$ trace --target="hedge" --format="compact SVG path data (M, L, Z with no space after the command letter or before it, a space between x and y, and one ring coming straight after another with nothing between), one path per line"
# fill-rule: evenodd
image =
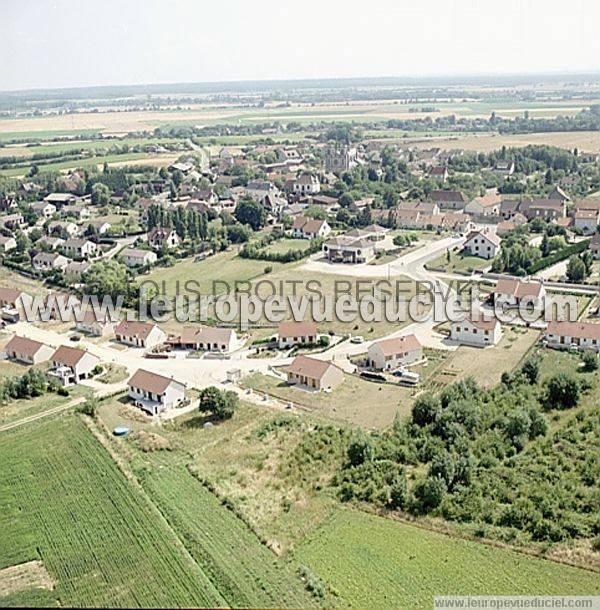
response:
M574 244L572 244L548 256L538 260L528 268L528 273L533 274L556 263L571 257L576 254L580 254L588 248L590 240L585 240Z

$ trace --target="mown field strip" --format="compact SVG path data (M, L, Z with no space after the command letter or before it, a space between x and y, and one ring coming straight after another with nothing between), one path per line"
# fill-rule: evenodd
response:
M141 478L142 485L157 505L196 561L217 587L228 603L234 607L307 607L316 604L304 588L292 565L276 557L236 515L221 504L217 497L202 485L187 469L184 463L169 455L155 455L149 458Z

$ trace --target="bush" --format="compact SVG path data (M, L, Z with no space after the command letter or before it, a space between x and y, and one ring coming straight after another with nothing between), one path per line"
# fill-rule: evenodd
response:
M421 509L425 512L428 512L436 508L442 503L446 490L446 486L444 482L441 478L429 476L426 480L418 484L415 489L415 498L419 501Z
M546 390L546 408L549 409L555 408L566 409L576 406L579 401L581 390L580 382L572 374L565 372L559 372L554 375L548 380Z
M583 370L587 372L592 372L598 369L598 356L594 350L586 350L582 353L581 357L583 364Z

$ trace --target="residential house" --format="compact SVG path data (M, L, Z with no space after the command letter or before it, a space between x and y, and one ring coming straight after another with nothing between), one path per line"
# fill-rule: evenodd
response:
M422 346L417 338L414 334L404 335L404 336L380 340L372 343L368 350L368 361L370 366L378 370L394 370L403 366L406 366L423 359L423 351Z
M84 205L76 203L73 203L62 206L60 210L60 216L64 218L69 217L74 218L78 220L83 220L91 216L90 210Z
M522 280L517 278L507 277L502 277L498 281L493 293L493 298L495 303L506 304L507 307L518 307L525 299L525 303L531 303L535 309L541 309L546 293L544 285L540 281L534 280Z
M132 248L125 248L120 254L124 264L128 267L148 266L157 262L157 256L155 252L148 250L144 250Z
M284 321L279 324L278 329L278 345L279 349L285 349L295 345L310 344L316 343L318 336L316 323L312 322L306 322Z
M322 238L326 236L331 232L331 228L326 220L319 220L307 217L301 216L294 219L292 230L292 236L294 237L307 239Z
M548 346L559 349L572 349L583 350L588 349L600 351L600 324L596 323L580 321L579 322L557 321L551 321L548 325L545 336Z
M495 165L494 172L502 175L507 177L513 174L515 170L515 162L508 160L498 160Z
M50 359L55 349L40 342L28 338L15 335L9 341L5 347L4 351L7 357L28 364L38 364Z
M27 225L21 213L7 214L9 215L0 216L0 227L13 231L22 229Z
M48 225L48 230L49 234L56 234L61 236L72 237L76 236L79 232L79 228L75 223L68 221L51 221Z
M500 248L500 237L485 228L480 230L473 230L467 235L464 248L471 256L475 256L487 259L491 259L495 257Z
M52 217L56 213L57 209L55 205L51 203L44 201L39 201L31 204L30 209L34 212L36 216L46 219Z
M446 210L463 210L469 201L462 191L452 190L434 190L429 194L429 199L437 205L439 209Z
M375 258L375 246L374 242L366 238L357 238L347 235L342 235L326 240L322 248L324 254L331 262L342 263L367 263Z
M441 180L442 182L446 182L449 176L448 168L444 166L434 166L429 169L428 174L430 178Z
M154 227L147 235L149 245L154 249L158 251L164 248L171 249L177 247L180 243L180 239L175 230L167 228Z
M319 360L305 355L301 355L294 358L287 370L287 383L291 385L303 386L308 389L319 391L330 391L341 384L344 379L344 374L340 368L328 361Z
M6 253L10 251L15 249L17 245L15 237L0 235L0 253Z
M65 240L59 237L49 236L43 236L36 244L42 246L50 250L56 250L62 247L65 241Z
M76 329L81 332L94 336L101 337L108 337L114 334L116 324L112 321L105 311L96 311L92 308L85 310L83 317L76 321Z
M573 228L580 231L585 235L596 233L600 224L600 211L585 209L574 210L573 219Z
M68 258L56 252L49 252L47 253L42 251L35 255L32 260L32 265L35 270L39 271L60 270L64 270L69 262Z
M156 324L138 321L128 321L124 320L119 323L115 330L116 341L137 347L141 347L149 349L162 344L166 341L167 336Z
M23 308L31 305L33 298L28 294L16 289L0 286L0 308L12 309L17 310L22 310Z
M174 379L167 377L142 369L138 369L128 381L128 395L134 402L134 404L153 416L176 407L185 401L185 384Z
M98 248L96 243L85 239L70 238L66 240L63 246L64 252L69 255L80 258L89 258L93 257L97 254Z
M91 267L91 263L88 261L70 261L65 267L63 271L65 276L73 277L79 279L80 279L87 270Z
M452 322L450 339L462 345L467 345L479 347L483 347L497 344L501 336L501 325L497 318L485 319L481 313L477 319L466 316L462 321Z
M96 356L85 350L63 345L58 348L51 357L53 368L49 374L59 380L63 386L70 386L90 377L93 371L100 363L100 359Z
M303 173L298 177L291 181L291 191L293 194L301 196L306 195L313 195L320 192L320 184L318 179L315 175L308 173Z
M465 212L477 217L492 217L500 215L500 211L502 199L493 189L484 195L475 198L464 207Z
M169 343L174 346L179 348L200 351L212 351L224 353L228 353L234 350L238 345L238 338L236 332L232 329L228 328L206 327L184 327L180 336L169 339Z
M566 202L557 199L539 198L534 199L523 199L520 203L519 208L519 212L523 214L529 221L535 218L541 218L547 221L555 220L566 216Z
M108 222L103 220L92 220L85 224L87 228L92 227L95 234L100 235L106 235L109 231L112 225Z

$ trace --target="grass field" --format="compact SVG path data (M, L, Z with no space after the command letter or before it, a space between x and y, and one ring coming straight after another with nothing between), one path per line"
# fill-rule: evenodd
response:
M448 273L455 273L469 275L476 270L481 270L491 266L491 261L479 257L460 254L454 251L450 251L450 258L449 262L446 253L427 263L426 268L433 270L441 270Z
M525 356L539 338L540 331L518 327L505 327L498 345L482 349L477 347L461 346L445 358L432 378L433 383L444 385L469 376L473 377L481 384L487 387L491 387L499 382L503 372L513 370Z
M330 393L312 392L292 386L272 376L257 373L243 379L243 385L259 392L266 392L284 401L290 401L310 409L317 415L322 415L332 419L362 426L366 428L385 428L391 425L397 413L401 416L409 415L417 389L393 384L383 384L367 381L356 376L346 374L343 383ZM432 369L418 366L411 369L421 374L426 379Z
M600 588L597 574L473 542L453 538L375 516L349 510L341 510L310 537L309 541L296 550L296 558L323 579L338 593L340 605L367 608L432 608L434 595L598 595Z
M208 578L188 554L161 516L144 495L127 480L106 451L76 416L67 416L2 434L0 449L2 462L11 466L0 471L0 524L3 534L0 538L0 568L35 559L40 560L56 584L54 594L63 606L113 606L131 607L214 606L225 605L225 601Z
M148 275L143 277L143 281L154 282L160 285L161 291L168 295L183 294L191 294L195 289L204 295L219 294L227 292L225 285L218 282L226 282L233 292L235 282L247 282L263 275L266 267L271 266L275 272L285 265L257 260L245 259L238 257L236 251L232 250L209 257L202 261L196 262L192 257L176 263L173 267L157 267ZM196 284L190 284L191 288L186 290L185 282L192 279Z
M314 604L291 564L283 560L279 560L233 512L224 508L220 501L191 474L179 456L164 453L146 456L142 484L199 565L217 587L231 607L308 607Z
M270 253L284 254L291 250L296 250L305 251L310 245L310 240L304 239L285 238L272 243L267 246L266 251Z

